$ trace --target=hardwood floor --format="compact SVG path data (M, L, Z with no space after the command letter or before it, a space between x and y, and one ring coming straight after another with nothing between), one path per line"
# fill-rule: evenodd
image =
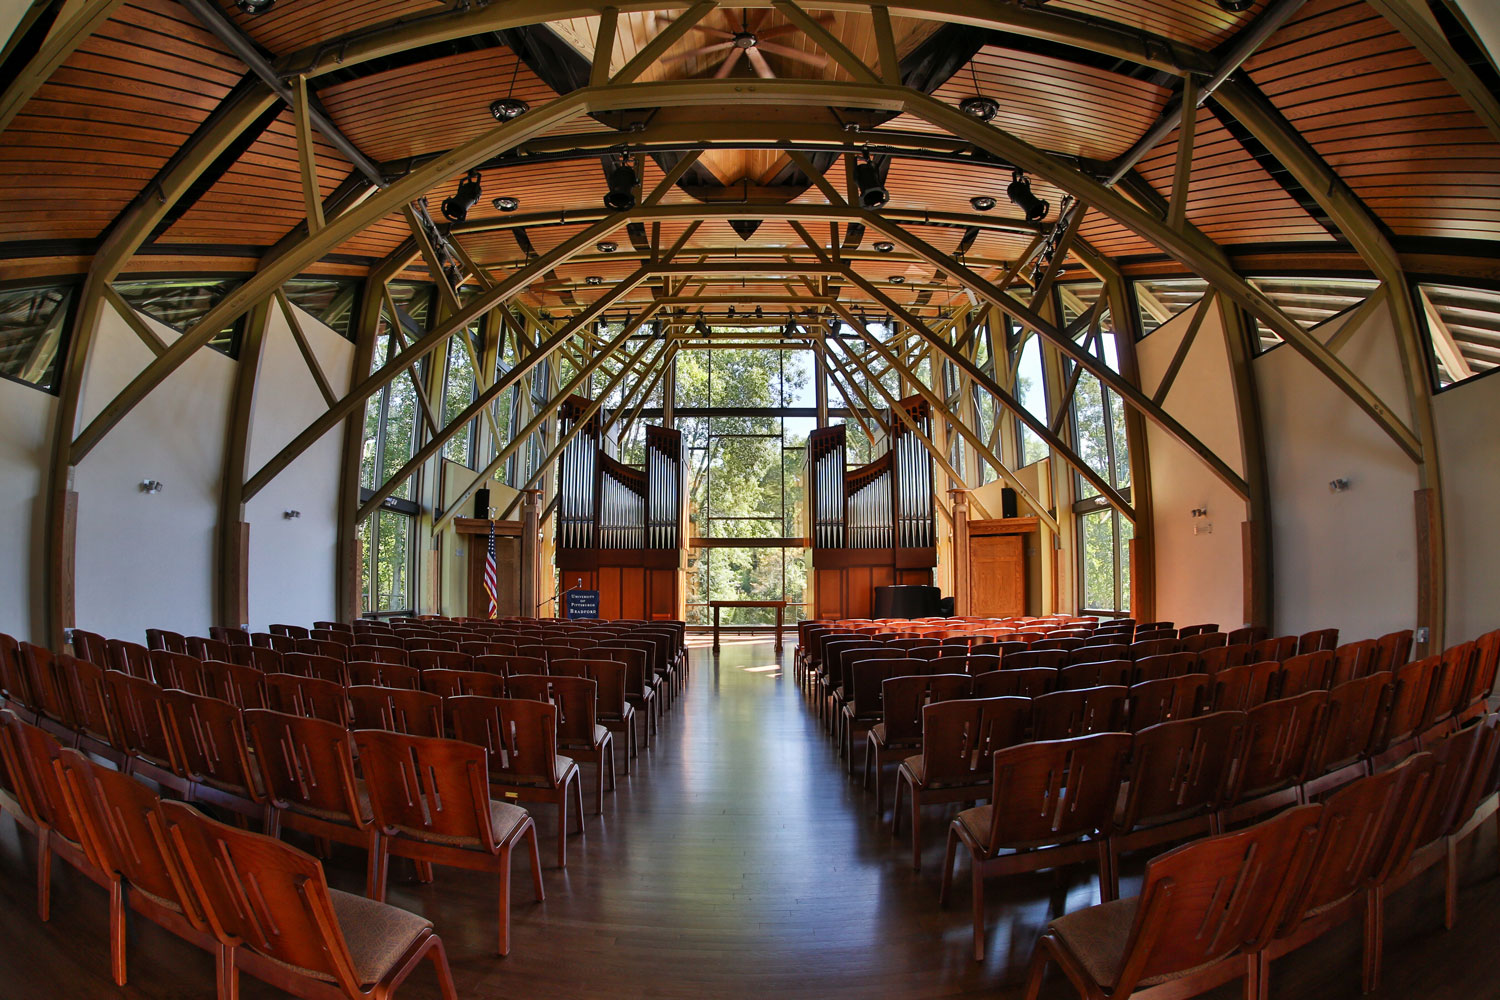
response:
M853 998L1018 997L1035 938L1059 906L1086 906L1096 893L1085 867L991 883L987 963L972 962L966 872L960 869L957 899L946 911L935 903L946 821L936 806L928 815L923 873L910 872L908 850L871 822L871 797L843 775L833 747L806 709L789 671L783 675L769 640L725 640L718 662L697 639L691 687L600 817L589 815L586 835L570 837L568 870L544 869L548 900L535 905L521 859L515 863L511 957L494 956L495 879L441 868L433 885L416 884L409 869L393 864L390 901L431 917L446 945L462 998L514 998ZM105 895L59 864L50 925L35 918L33 842L7 819L0 819L0 1000L118 997L158 1000L213 997L213 960L140 919L132 920L129 950L131 985L122 990L109 983ZM1449 933L1441 929L1440 875L1434 870L1391 900L1383 998L1500 998L1500 979L1492 969L1500 906L1494 826L1464 847L1459 925ZM1358 926L1349 925L1273 966L1272 995L1280 1000L1350 1000L1358 995ZM359 892L364 859L337 846L327 871L335 886ZM400 990L402 1000L437 997L435 982L424 968ZM553 809L534 809L544 846L556 829ZM281 996L247 977L242 980L246 1000ZM1072 996L1062 981L1053 977L1045 996ZM1139 879L1138 862L1123 883L1128 894Z

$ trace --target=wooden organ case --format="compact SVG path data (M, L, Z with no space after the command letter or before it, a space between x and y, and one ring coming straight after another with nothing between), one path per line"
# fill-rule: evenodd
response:
M685 467L680 432L650 425L646 429L644 470L625 465L606 455L601 447L600 419L596 413L564 449L559 459L556 519L556 564L560 574L560 591L580 586L599 591L600 618L681 620L684 616L684 540ZM559 407L560 434L567 434L591 402L575 395Z
M886 429L890 451L865 466L846 470L846 433L843 424L812 431L808 438L806 528L811 554L810 615L817 618L873 617L875 587L894 585L931 585L936 556L933 462L924 445L894 412ZM917 426L930 437L932 420L930 405L918 395L898 402Z

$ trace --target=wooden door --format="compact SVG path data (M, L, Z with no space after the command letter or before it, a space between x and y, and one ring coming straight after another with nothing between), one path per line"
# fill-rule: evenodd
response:
M1023 536L1018 534L973 536L970 540L970 599L972 615L986 617L1018 616L1026 614L1026 577Z

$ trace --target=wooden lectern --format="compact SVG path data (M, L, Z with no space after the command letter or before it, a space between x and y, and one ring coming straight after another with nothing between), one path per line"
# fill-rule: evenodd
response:
M468 559L466 616L483 618L488 616L488 599L484 587L484 571L489 535L493 524L495 536L497 594L497 616L536 616L540 582L539 568L537 491L526 491L521 503L522 519L518 521L493 521L484 519L454 518L456 532L465 538Z

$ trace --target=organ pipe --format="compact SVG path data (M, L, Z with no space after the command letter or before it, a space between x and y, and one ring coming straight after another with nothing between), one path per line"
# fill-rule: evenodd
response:
M572 550L598 549L617 550L678 549L682 541L682 509L685 492L680 432L658 427L646 427L645 467L639 469L616 461L602 451L600 425L596 414L568 445L559 458L558 548ZM567 434L590 401L574 396L559 407L560 431Z
M935 546L934 465L920 438L894 413L885 428L891 445L887 453L866 465L851 469L846 467L847 450L845 426L839 425L811 432L807 448L808 536L814 549L927 549ZM919 430L930 437L933 420L929 404L919 396L899 401Z

